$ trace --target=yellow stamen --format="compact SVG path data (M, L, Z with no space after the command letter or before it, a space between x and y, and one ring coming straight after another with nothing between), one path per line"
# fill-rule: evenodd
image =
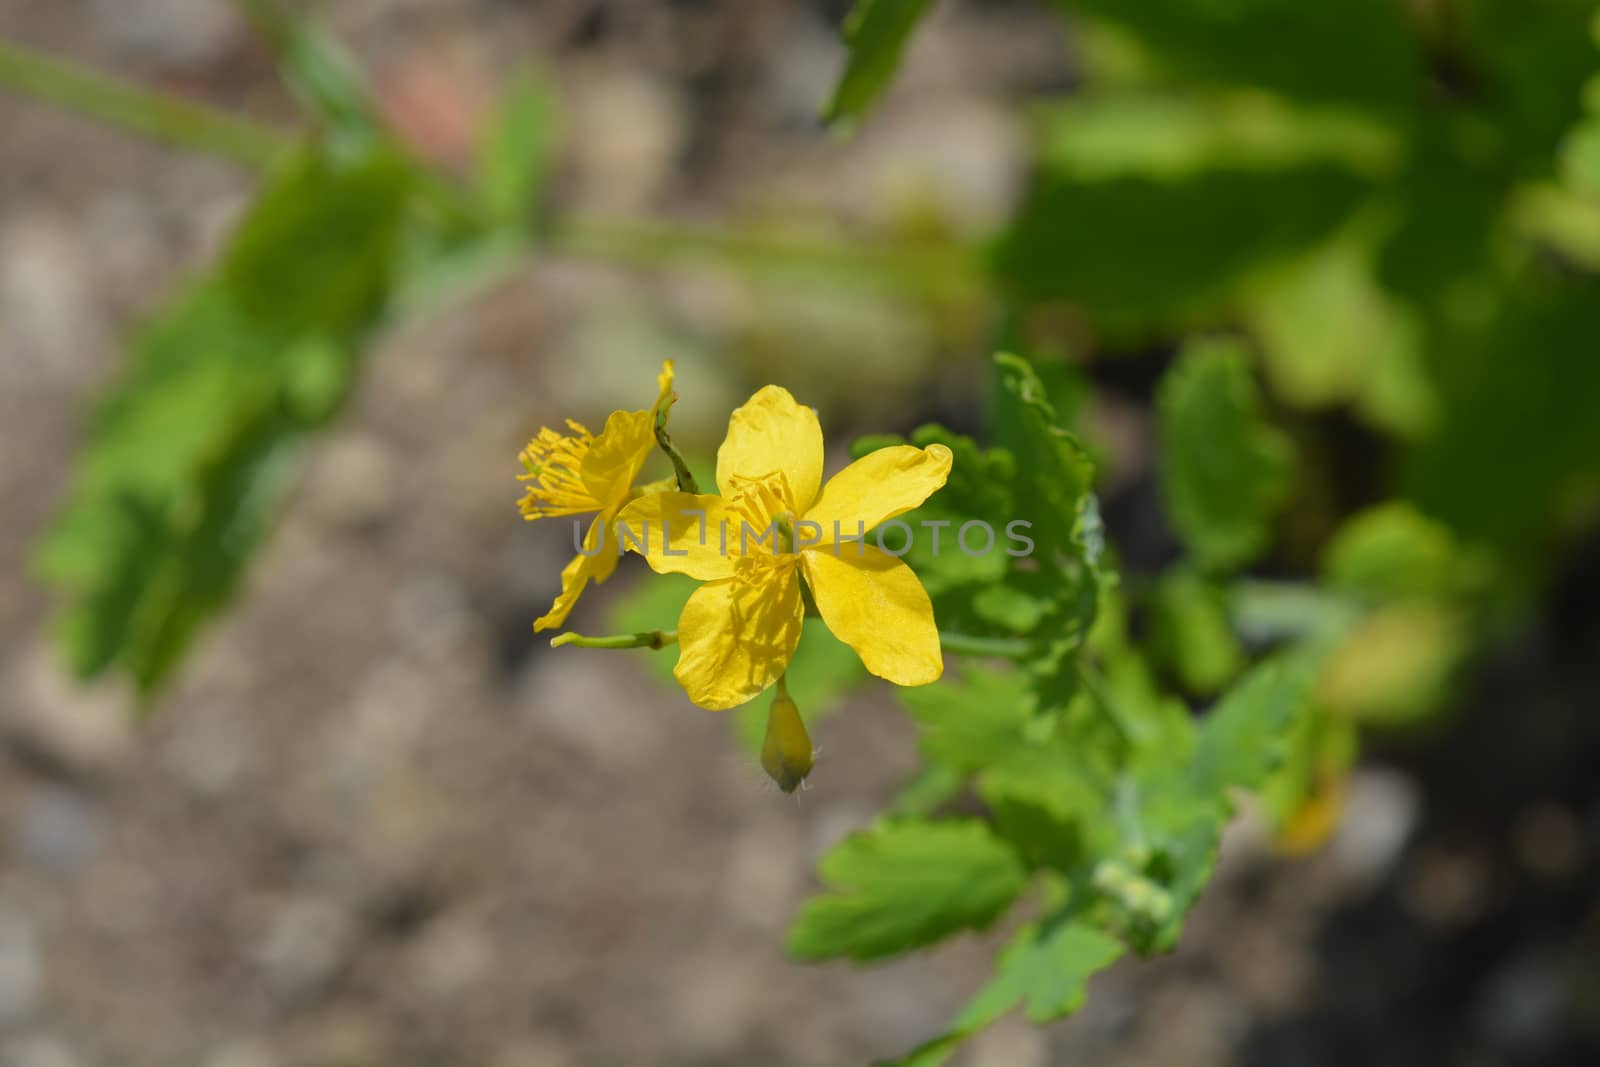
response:
M581 480L580 473L583 458L594 441L594 435L580 423L568 419L567 426L573 432L568 436L544 427L519 455L526 472L518 480L531 483L518 506L525 518L530 520L548 517L577 514L599 510L601 506Z

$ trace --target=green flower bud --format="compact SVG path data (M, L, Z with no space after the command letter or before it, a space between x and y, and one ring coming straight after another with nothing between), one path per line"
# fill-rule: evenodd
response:
M761 754L762 767L768 775L786 793L793 792L809 774L813 766L814 750L796 704L789 696L785 683L780 679L777 693L770 708Z

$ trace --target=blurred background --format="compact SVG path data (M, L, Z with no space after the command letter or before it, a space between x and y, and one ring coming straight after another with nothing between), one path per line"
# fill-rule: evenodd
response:
M69 506L79 450L141 327L216 263L262 182L252 166L144 138L0 89L0 1063L10 1067L354 1067L852 1064L897 1054L937 1031L985 976L995 934L877 968L792 963L780 944L820 853L883 806L916 765L915 734L882 686L840 687L809 793L774 792L728 724L662 684L651 652L553 651L531 632L571 551L569 528L519 519L516 452L540 426L648 405L661 360L677 361L676 437L702 462L749 391L776 381L822 412L834 470L858 433L905 432L931 419L985 437L985 355L1013 343L1057 369L1058 401L1096 449L1108 533L1129 573L1160 573L1179 552L1158 492L1155 392L1179 336L1193 329L1243 328L1258 348L1267 406L1303 457L1260 574L1304 577L1343 518L1393 496L1416 501L1463 543L1460 576L1370 632L1329 684L1328 704L1370 730L1360 763L1338 767L1327 824L1295 855L1258 812L1229 831L1220 872L1175 954L1100 975L1081 1014L1046 1030L1010 1018L975 1040L958 1062L987 1065L1580 1065L1600 1062L1600 612L1599 154L1582 106L1597 61L1587 5L1361 1L1338 37L1316 22L1209 50L1208 4L1158 3L1158 24L1077 24L1042 2L953 0L933 6L883 96L851 137L818 121L843 65L844 0L331 0L316 9L365 70L382 123L445 175L470 169L483 124L531 67L554 116L544 246L472 256L392 299L399 310L362 333L363 370L331 425L298 445L303 467L227 608L148 701L117 672L82 683L52 632L53 601L35 574L41 534ZM220 0L0 0L0 39L291 131L308 123L261 28ZM642 568L625 566L572 616L579 632L671 623L633 592ZM320 293L313 243L305 261L272 263L272 283ZM176 406L151 416L157 439L202 416Z

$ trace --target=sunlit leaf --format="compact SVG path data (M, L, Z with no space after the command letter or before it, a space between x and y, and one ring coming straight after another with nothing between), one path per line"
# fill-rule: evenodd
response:
M821 878L832 890L807 902L788 938L788 951L801 958L815 960L840 957L866 961L932 944L964 929L983 929L1003 914L1023 887L1026 872L1018 855L977 820L889 822L852 834L825 855L820 864Z
M1264 420L1257 390L1241 347L1227 340L1195 342L1182 354L1161 385L1157 408L1160 420L1162 490L1173 527L1202 569L1227 572L1259 556L1269 544L1271 520L1286 497L1293 456L1288 441Z

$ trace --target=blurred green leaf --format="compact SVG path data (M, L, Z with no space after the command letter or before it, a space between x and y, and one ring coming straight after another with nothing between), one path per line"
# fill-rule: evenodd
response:
M1298 0L1230 0L1220 3L1191 0L1144 0L1138 4L1111 0L1055 0L1060 7L1107 21L1129 32L1167 71L1202 83L1261 87L1307 103L1366 110L1385 115L1402 115L1414 105L1419 92L1420 61L1401 6L1387 0L1349 0L1337 5L1306 4Z
M1215 167L1248 168L1270 173L1307 165L1336 164L1365 175L1382 175L1397 167L1404 144L1391 127L1356 114L1308 110L1283 99L1255 92L1183 92L1138 88L1112 90L1091 88L1041 106L1034 117L1039 131L1039 163L1051 173L1088 182L1130 177L1175 181Z
M1423 514L1407 501L1392 501L1353 515L1339 528L1323 553L1320 570L1330 587L1377 602L1423 596L1440 596L1458 590L1469 565L1449 528Z
M479 199L490 223L526 235L536 219L539 203L556 150L557 115L552 88L544 77L528 71L514 80L502 104L485 129L479 146L477 175Z
M220 269L224 280L242 306L254 317L294 328L320 329L338 337L363 326L376 316L386 296L414 170L406 162L386 152L373 153L355 164L339 164L319 152L308 154L278 175L265 189L233 235Z
M1287 496L1293 457L1288 440L1264 420L1257 391L1240 344L1227 340L1192 342L1163 380L1158 396L1162 486L1171 523L1199 566L1211 573L1231 570L1251 561L1267 548L1272 518Z
M1400 725L1414 723L1438 711L1449 694L1450 687L1471 646L1467 619L1462 609L1440 600L1407 600L1381 608L1354 626L1331 654L1319 681L1318 698L1331 712L1368 724Z
M1128 177L1089 181L1047 170L1038 176L1019 214L994 251L994 265L1003 283L1023 300L1065 299L1079 305L1092 322L1119 340L1189 323L1213 313L1250 273L1310 247L1334 231L1368 192L1364 181L1343 168L1320 164L1273 171L1222 166L1171 179Z
M230 240L219 273L181 294L135 338L126 373L101 402L81 453L69 502L36 549L39 574L62 596L57 622L70 663L85 676L119 664L147 695L166 678L203 623L226 603L276 510L299 442L337 410L354 377L359 341L384 307L391 265L411 186L407 167L381 151L339 164L310 152L274 175Z
M1184 687L1191 693L1206 695L1217 692L1245 666L1245 654L1231 627L1224 590L1201 576L1186 570L1173 570L1161 578L1151 602L1151 644L1163 661L1171 667Z
M1015 852L977 820L952 820L936 822L913 821L885 823L850 835L823 857L819 872L832 891L807 902L788 938L788 950L797 957L814 960L843 957L864 961L924 947L964 929L983 929L1001 916L1024 886L1026 872Z
M1384 193L1381 204L1395 217L1378 251L1377 274L1380 283L1397 295L1425 307L1438 304L1487 275L1492 266L1492 239L1505 203L1505 188L1479 141L1482 128L1458 115L1451 114L1418 124L1412 133L1410 165Z
M1600 56L1589 30L1594 11L1592 0L1462 0L1457 15L1470 63L1479 83L1475 88L1490 110L1495 133L1506 141L1505 148L1522 174L1544 177L1550 173L1554 149L1569 127L1580 118L1583 85L1600 69Z
M1404 435L1417 435L1427 429L1436 414L1436 399L1424 365L1422 326L1415 315L1379 285L1375 276L1376 254L1368 227L1359 227L1263 278L1247 295L1245 312L1262 349L1266 371L1276 395L1297 406L1314 409L1344 403L1351 404L1376 426Z
M280 71L289 87L305 107L324 123L333 148L338 152L365 150L381 135L362 70L340 41L313 19L300 16L279 0L234 0L276 52Z
M916 24L930 6L931 0L858 0L845 22L843 34L848 54L845 69L824 114L824 120L831 123L860 117L882 91L898 66L905 43Z
M1563 509L1563 496L1600 469L1600 369L1593 350L1600 333L1600 287L1591 277L1557 281L1533 276L1509 291L1501 311L1481 330L1462 337L1453 348L1438 429L1416 456L1410 474L1411 493L1424 512L1448 522L1461 535L1521 548L1533 547L1549 537ZM1537 553L1525 557L1528 563L1538 565Z

